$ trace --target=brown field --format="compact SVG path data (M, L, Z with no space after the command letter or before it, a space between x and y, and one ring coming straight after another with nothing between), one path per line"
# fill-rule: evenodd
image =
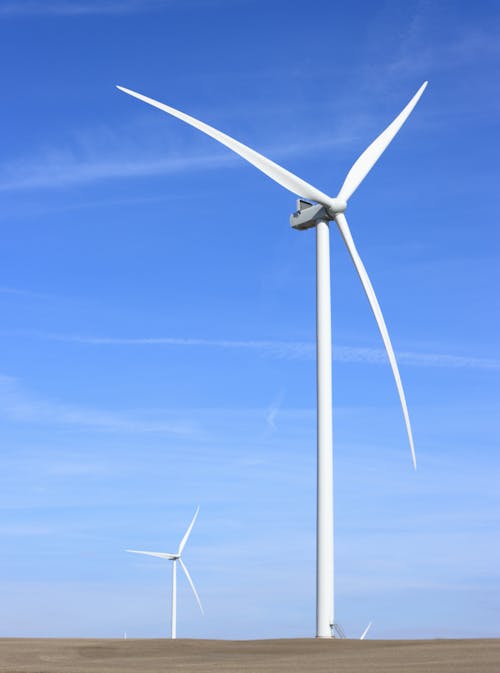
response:
M500 639L381 641L363 641L351 640L319 641L312 639L267 640L255 641L175 640L31 639L0 639L0 673L208 673L212 672L231 673L486 673L500 673Z

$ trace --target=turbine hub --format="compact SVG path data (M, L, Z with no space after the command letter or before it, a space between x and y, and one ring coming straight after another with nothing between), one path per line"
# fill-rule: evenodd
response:
M334 198L336 199L331 199L330 203L329 203L327 208L329 213L332 215L332 219L334 219L336 214L345 212L347 206L347 202L338 198Z

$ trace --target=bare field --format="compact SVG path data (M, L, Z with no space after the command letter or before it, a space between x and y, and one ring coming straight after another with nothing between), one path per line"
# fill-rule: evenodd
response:
M208 673L212 672L231 673L493 673L500 672L500 639L381 641L365 641L349 640L321 641L309 639L266 640L254 641L186 640L38 639L0 639L0 673Z

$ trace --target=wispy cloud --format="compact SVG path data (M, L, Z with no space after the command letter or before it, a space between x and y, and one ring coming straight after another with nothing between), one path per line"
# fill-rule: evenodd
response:
M57 16L74 17L90 15L117 15L143 13L169 8L178 8L221 4L225 0L79 0L17 0L13 2L4 2L0 8L0 17L47 16Z
M114 0L94 1L90 0L84 1L61 0L57 1L31 0L16 0L18 1L4 3L0 10L0 17L6 17L40 15L57 16L75 16L101 14L120 14L138 12L154 8L166 3L144 0Z
M37 299L46 299L50 297L42 293L26 290L18 288L6 287L0 287L0 294L13 296L14 297L21 297Z
M425 0L416 3L414 12L401 39L399 52L388 66L389 71L396 74L411 75L418 73L428 73L436 70L455 68L489 58L497 59L500 52L500 44L498 40L498 25L492 24L460 26L456 32L451 25L447 39L437 40L429 40L429 28L439 20L442 8L434 3L430 3Z
M310 342L292 342L264 340L213 340L197 338L160 337L128 338L98 337L91 337L72 335L34 333L34 335L50 340L85 344L90 345L119 346L175 346L198 347L208 347L232 350L252 350L258 353L280 358L293 359L309 359L314 357L314 344Z
M149 177L198 171L204 171L222 168L226 166L244 166L245 162L234 154L213 144L210 149L198 153L192 149L199 146L197 139L187 148L176 132L165 136L165 126L157 122L158 117L152 123L154 132L149 127L145 128L140 121L133 122L120 129L97 128L79 132L57 147L44 148L30 156L12 159L0 164L0 191L7 192L31 189L55 189L92 183L104 180ZM299 142L283 139L272 146L257 148L273 159L282 160L288 157L301 156L352 143L355 138L354 130L342 129L326 137L308 138L307 142ZM159 155L158 133L164 142L164 148Z
M311 341L247 340L237 340L165 337L141 337L137 338L117 337L98 337L36 332L22 334L54 341L99 346L122 346L141 347L148 346L199 347L253 351L260 355L291 360L310 360L315 358L315 343ZM439 353L426 353L407 351L398 351L397 356L399 362L412 366L429 367L463 368L493 370L500 370L500 360L492 358L485 358ZM384 364L388 361L384 349L333 345L333 359L338 362Z
M200 156L176 157L149 159L140 158L136 160L116 157L96 159L67 151L50 153L35 159L15 161L0 168L0 191L10 191L28 189L57 188L89 183L104 179L110 179L162 175L203 169L204 170L221 167L232 160L231 156L204 155Z
M390 71L399 74L410 75L434 71L436 68L445 69L455 68L475 62L486 57L497 58L500 52L500 46L495 32L477 31L470 31L452 42L438 46L434 45L412 49L405 48L398 57L389 66Z
M41 398L24 391L15 378L0 374L0 415L12 421L62 425L79 426L115 432L154 433L162 433L185 436L191 436L195 431L194 426L190 423L160 419L145 419L143 415L135 413L123 413L98 410Z
M28 525L19 525L14 524L10 525L0 525L0 536L19 536L23 537L28 536L51 535L54 532L52 528L46 526Z
M266 414L266 424L270 430L276 430L276 419L279 412L282 406L284 395L283 390L280 390L278 394L268 408Z
M4 287L0 287L0 294L6 294L21 295L30 294L20 289Z
M0 166L0 191L6 192L29 189L61 188L71 186L91 183L105 179L148 177L216 169L234 164L244 165L242 161L231 153L218 152L186 155L174 154L164 157L124 156L122 152L115 156L87 156L80 151L51 151L36 158L15 160ZM304 145L290 144L265 150L265 154L276 159L303 154L351 142L352 137L346 137L312 141Z
M53 475L63 477L78 477L116 474L116 465L111 466L102 462L91 462L83 460L75 461L66 460L64 461L56 461L50 464L46 465L46 471Z
M397 357L400 361L410 365L421 366L431 366L457 368L485 369L496 370L500 369L500 360L492 358L482 358L467 356L461 356L446 354L404 352L400 352Z

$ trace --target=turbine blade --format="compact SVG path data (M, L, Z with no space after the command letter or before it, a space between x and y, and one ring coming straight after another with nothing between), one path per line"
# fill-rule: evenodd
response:
M133 550L127 549L126 551L130 553L140 554L145 555L157 557L166 559L171 560L176 558L176 555L167 553L154 552L148 551L143 551Z
M182 560L182 559L179 558L179 562L183 570L190 585L195 596L197 602L199 606L201 612L204 616L204 611L202 605L195 587L190 575L185 565Z
M373 312L385 346L397 387L404 417L410 446L413 464L416 470L416 459L411 426L404 392L396 359L384 319L376 295L363 263L355 246L351 233L344 215L341 213L336 215L336 222L357 271Z
M199 512L199 507L197 507L196 511L190 524L180 543L178 551L178 555L180 556L185 546L187 541L195 522Z
M363 632L360 638L360 640L364 640L370 629L372 625L372 622L369 622L369 623Z
M300 197L313 200L326 205L331 201L330 197L316 188L264 156L222 132L195 118L165 104L121 86L117 86L118 89L179 119L199 130L221 143L243 158L280 185Z
M428 84L426 80L407 105L402 111L393 121L359 157L350 170L342 186L337 198L347 201L353 194L393 139L413 110Z

